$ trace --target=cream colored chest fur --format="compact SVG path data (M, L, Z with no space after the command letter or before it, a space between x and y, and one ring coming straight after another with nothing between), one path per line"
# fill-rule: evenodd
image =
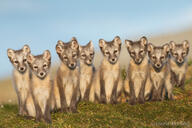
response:
M34 75L33 76L32 81L33 85L32 83L33 88L32 86L33 90L33 93L41 108L43 113L45 112L46 105L47 101L50 97L50 90L51 88L50 79L48 75L44 80L42 80L38 78Z
M88 66L84 64L79 65L81 66L80 69L80 90L81 96L83 99L86 90L90 83L91 83L92 73L93 75L92 66Z
M144 81L145 80L147 76L147 71L148 73L147 69L148 65L147 60L146 58L144 61L143 59L143 62L139 65L134 64L134 62L130 62L131 70L133 70L131 75L131 79L132 79L134 83L134 87L136 99L138 97L142 86ZM131 61L133 61L132 59Z
M74 90L77 86L79 81L79 70L77 66L76 69L72 70L69 69L63 65L63 69L62 67L61 70L63 73L62 79L63 83L64 93L66 100L67 105L70 106Z
M179 81L181 81L181 80L183 76L186 72L187 68L187 63L185 62L181 67L177 66L178 65L174 62L175 61L171 59L170 62L170 67L173 72L178 76Z
M24 74L19 73L18 71L14 70L13 75L14 75L15 83L16 81L15 86L14 88L16 89L16 93L20 93L20 96L22 97L20 97L22 102L24 102L26 99L28 95L29 91L29 81L30 83L29 77L29 73L28 69Z
M109 62L103 62L102 66L103 74L103 79L105 83L105 91L107 102L108 104L110 101L110 100L112 93L115 81L117 81L117 80L119 76L119 71L120 69L118 61L117 63L113 65L109 64Z

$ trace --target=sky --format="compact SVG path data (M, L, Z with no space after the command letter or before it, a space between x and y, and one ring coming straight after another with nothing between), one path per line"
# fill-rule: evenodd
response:
M44 50L49 49L52 55L52 61L59 61L58 57L55 51L55 46L58 40L69 41L74 35L82 46L92 40L96 49L98 49L98 41L101 37L106 40L112 40L117 35L124 39L130 39L139 38L144 35L150 38L154 35L165 33L178 31L187 29L192 27L192 0L80 0L15 0L0 0L0 78L9 77L13 68L7 57L7 48L18 49L22 48L24 44L28 44L30 46L32 54L36 55L43 53Z

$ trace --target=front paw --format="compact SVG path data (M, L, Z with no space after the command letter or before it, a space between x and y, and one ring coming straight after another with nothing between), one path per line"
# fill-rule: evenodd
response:
M135 105L136 103L135 99L131 99L129 102L130 105Z
M138 103L140 104L144 104L145 102L146 101L142 98L143 99L139 98Z

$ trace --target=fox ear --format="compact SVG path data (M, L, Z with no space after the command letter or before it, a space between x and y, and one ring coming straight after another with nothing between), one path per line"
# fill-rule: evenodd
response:
M176 49L175 48L175 42L174 41L170 41L169 46L170 46L170 50Z
M121 46L121 40L119 36L116 36L114 39L114 44L117 46Z
M46 50L43 54L43 58L46 60L50 61L51 59L51 54L49 50Z
M59 55L60 54L63 52L63 43L60 39L57 43L56 47L56 51Z
M183 44L183 48L184 48L188 49L189 47L189 42L186 40L185 40L181 43Z
M106 45L106 43L104 39L100 39L99 42L99 46L100 48L104 48Z
M152 53L154 49L154 48L153 44L149 43L147 46L147 51L150 53Z
M169 44L164 44L163 47L164 51L168 54L170 50Z
M25 54L27 54L31 52L30 47L28 45L24 45L22 49Z
M125 40L125 44L128 49L131 47L132 43L132 41L130 40Z
M94 46L92 41L89 41L88 45L91 50L94 50Z
M72 49L77 50L79 47L77 40L74 36L71 40L71 47Z
M148 41L146 37L144 36L140 38L141 43L143 46L147 46Z
M27 56L27 61L30 65L34 60L35 59L33 55L29 53Z
M10 49L7 49L7 54L9 58L12 58L13 57L15 53L14 50Z

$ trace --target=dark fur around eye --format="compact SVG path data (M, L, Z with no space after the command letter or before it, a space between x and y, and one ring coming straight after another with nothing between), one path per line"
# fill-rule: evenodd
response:
M36 69L39 67L37 66L32 67L35 69Z
M13 62L16 64L20 63L16 60Z
M47 66L47 64L45 64L44 63L43 68L46 68Z
M73 58L77 56L77 54L73 54L72 56Z
M28 59L23 59L23 62L26 62L27 60Z
M119 51L117 50L115 50L114 53L115 54Z

